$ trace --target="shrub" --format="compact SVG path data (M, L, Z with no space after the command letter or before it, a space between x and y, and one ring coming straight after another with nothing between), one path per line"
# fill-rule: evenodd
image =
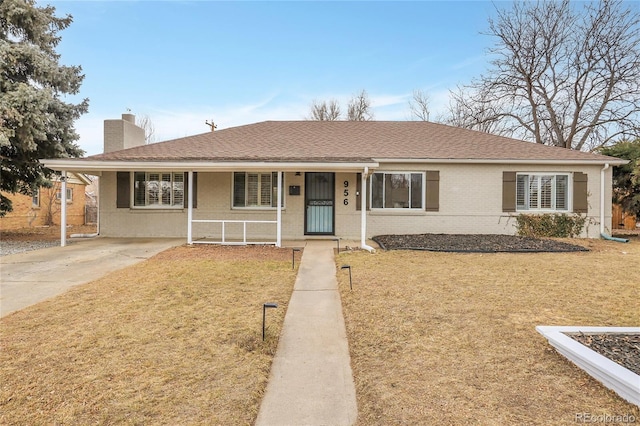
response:
M516 224L517 234L521 236L534 237L552 237L563 238L579 236L585 227L587 216L560 214L542 214L538 215L530 214L521 214L516 217Z

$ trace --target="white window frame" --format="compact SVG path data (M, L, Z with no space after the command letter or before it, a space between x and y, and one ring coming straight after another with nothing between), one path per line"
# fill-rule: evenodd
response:
M254 171L236 171L231 173L231 208L241 210L269 210L273 211L277 210L277 196L274 201L274 197L273 188L270 192L270 200L268 206L258 205L246 205L248 188L248 174L258 174L258 200L261 200L262 180L262 174L269 174L272 180L269 188L277 187L277 172L271 171L262 171L258 172ZM235 206L235 177L236 173L244 173L245 177L244 197L245 201L245 206ZM281 189L282 193L281 199L283 211L285 209L284 174L282 172L282 185ZM274 173L275 175L275 187L274 184Z
M67 197L66 198L66 202L68 203L72 203L73 199L73 188L69 188L69 186L66 190ZM60 202L62 197L61 194L62 190L61 189L57 189L56 194L56 200Z
M32 196L32 207L40 208L40 201L41 193L40 188L37 188Z
M187 195L186 181L184 177L184 172L160 171L146 171L138 170L130 173L130 181L132 182L130 192L130 204L133 209L147 209L180 210L184 210L184 201ZM158 198L160 202L159 204L149 204L149 185L145 185L145 205L136 205L136 173L145 173L145 178L144 182L149 182L149 174L158 174L162 181L162 175L169 174L171 178L170 183L171 189L170 200L169 204L162 204L162 196L160 188ZM182 176L182 182L183 186L182 191L182 204L174 205L177 191L175 185L177 183L175 179L176 174Z
M572 206L573 194L572 173L566 172L541 172L520 172L516 173L516 211L521 212L525 212L568 213L573 211ZM548 176L552 176L551 193L551 208L546 208L540 207L541 200L540 179ZM567 178L566 199L566 209L558 209L556 205L557 201L556 190L556 180L558 176L564 176ZM537 206L532 208L530 205L530 184L532 177L538 181L538 195ZM523 208L518 202L518 181L521 176L526 176L527 178L524 197L526 205Z
M370 181L368 203L372 211L421 211L425 210L426 196L426 172L420 171L408 171L377 171L371 174ZM420 207L397 208L395 207L373 207L373 192L374 180L373 178L375 174L393 175L394 174L421 174L421 198L422 198ZM382 197L384 205L386 185L385 186L383 178L383 193ZM409 206L411 206L411 199L412 191L409 185ZM411 186L411 178L408 180Z

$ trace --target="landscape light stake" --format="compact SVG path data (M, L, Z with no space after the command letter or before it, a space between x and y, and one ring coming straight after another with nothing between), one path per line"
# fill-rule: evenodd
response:
M349 265L343 265L342 264L341 269L348 269L349 271L350 289L351 291L352 289L352 281L351 266Z
M265 338L265 329L266 309L269 308L276 308L279 306L275 303L264 303L263 306L263 312L262 331L262 339L264 342Z
M337 242L337 252L339 255L340 251L340 240L341 239L337 238L333 240Z
M299 252L302 250L299 248L292 248L292 270L295 269L295 252Z

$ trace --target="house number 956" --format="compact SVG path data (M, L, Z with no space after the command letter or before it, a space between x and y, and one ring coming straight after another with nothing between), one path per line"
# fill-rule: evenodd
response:
M343 195L345 198L344 197L343 203L345 206L349 204L349 201L347 197L349 196L349 188L348 190L349 185L349 181L344 181L343 183L345 190L344 188Z

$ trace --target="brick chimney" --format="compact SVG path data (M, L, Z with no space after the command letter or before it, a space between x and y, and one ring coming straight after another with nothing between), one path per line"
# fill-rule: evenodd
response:
M144 130L135 124L135 114L122 114L122 119L112 119L104 120L104 152L106 153L134 147L144 145L145 143L145 134Z

